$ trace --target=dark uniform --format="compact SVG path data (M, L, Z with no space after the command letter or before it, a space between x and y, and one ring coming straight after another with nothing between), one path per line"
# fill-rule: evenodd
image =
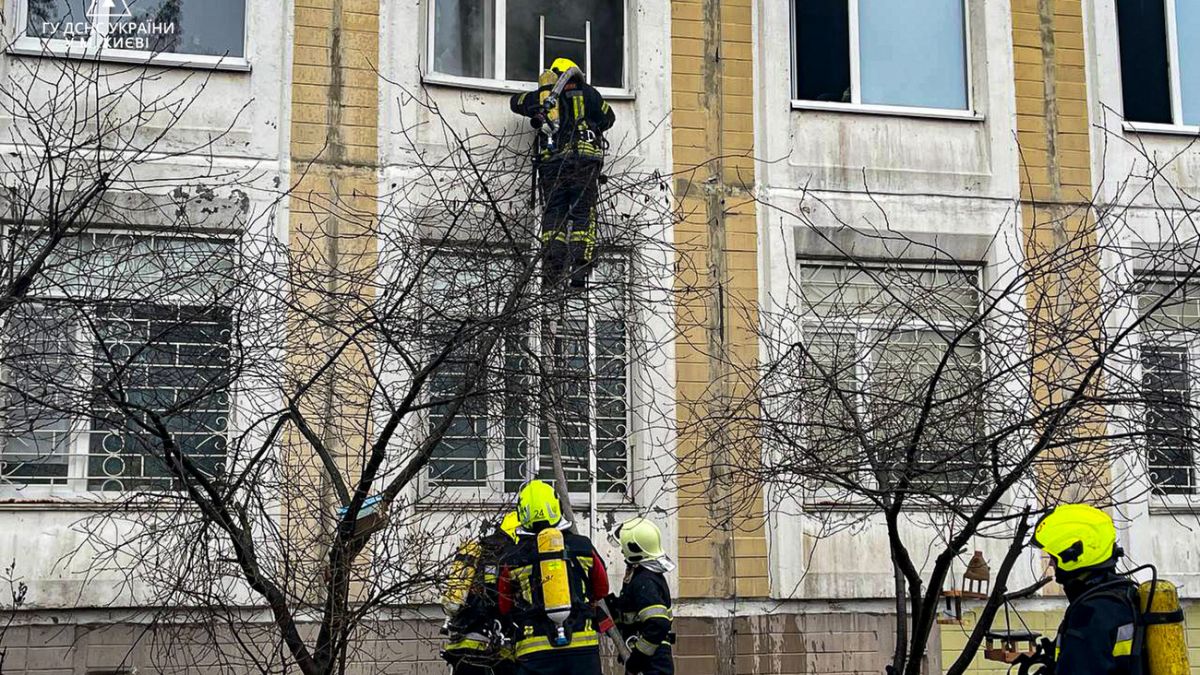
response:
M618 616L618 627L622 635L631 643L631 657L625 665L627 672L660 675L674 674L671 643L673 638L671 631L673 618L668 584L663 574L649 570L639 565L634 565L629 568L623 588L614 609Z
M516 672L511 647L501 644L512 636L511 627L501 616L499 610L499 576L501 568L514 546L513 540L503 531L496 531L480 540L480 552L471 589L461 609L449 621L450 640L444 649L444 657L451 665L453 675L511 675Z
M1142 661L1144 633L1138 626L1139 603L1136 585L1133 581L1110 570L1092 572L1082 578L1065 581L1064 586L1069 602L1056 639L1055 675L1143 675Z
M536 536L522 536L502 569L499 581L499 611L514 625L517 672L523 675L600 675L599 634L611 628L611 621L595 607L596 601L608 595L607 573L600 557L587 537L564 531L564 548L570 574L572 609L565 623L569 644L555 647L552 640L556 633L556 625L546 614L542 601L540 558Z
M544 276L550 284L569 276L573 287L585 287L597 237L596 210L605 142L602 134L614 125L615 115L598 90L579 80L567 86L558 102L559 128L550 141L540 134L536 169L543 206L542 239L545 249ZM540 128L545 121L539 93L552 87L548 85L537 90L512 96L510 106L513 112L530 118L535 127Z

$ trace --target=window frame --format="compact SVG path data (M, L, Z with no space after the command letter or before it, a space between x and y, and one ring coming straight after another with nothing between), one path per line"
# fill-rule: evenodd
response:
M251 70L251 63L249 59L250 7L253 0L245 0L245 17L242 37L243 57L190 54L158 53L150 51L106 48L99 44L101 36L95 33L90 34L86 42L57 39L45 39L28 35L28 0L15 0L13 4L16 14L13 22L14 38L6 50L10 55L137 64L166 67L247 72ZM111 18L110 14L103 23L106 28Z
M970 270L977 284L978 295L974 307L975 312L981 311L985 299L983 288L986 265L978 263L882 261L876 260L861 262L848 259L844 260L800 257L795 260L796 268L813 265L828 266L836 265L845 269L878 271L890 266L921 273L934 272L958 273ZM869 374L876 358L872 347L878 343L867 338L883 333L879 328L879 319L874 315L863 316L824 324L824 328L853 335L856 360L854 370L857 385L863 392L871 389ZM814 503L824 509L857 508L869 503L867 497L851 494L835 486L824 485L814 489L808 496ZM958 330L951 321L925 321L915 318L897 323L890 332L929 331L941 328ZM989 369L985 344L988 335L982 322L976 331L977 341L978 371L984 377ZM809 313L800 300L803 296L802 291L796 298L800 303L797 323L801 339L806 339L813 323ZM860 473L862 484L868 489L876 489L876 477L869 471ZM858 416L869 415L861 396L855 395L855 406ZM804 420L803 409L797 411L800 422ZM988 421L981 416L980 422L986 427ZM964 503L971 500L971 496L962 496Z
M861 102L861 63L859 25L859 0L847 0L849 17L850 102L805 100L797 97L798 82L796 69L797 53L796 3L804 0L790 0L789 5L789 88L790 105L793 110L823 111L925 118L982 121L983 117L976 111L975 107L971 29L973 14L969 0L961 0L963 7L964 82L967 105L962 109L881 104L867 104Z
M505 471L507 459L505 454L504 403L500 396L489 396L487 402L487 433L484 452L485 474L482 485L467 485L436 481L431 475L430 466L421 471L418 484L421 494L434 494L437 505L460 504L495 506L510 506L516 493L505 491ZM623 337L625 360L625 395L624 416L625 422L624 493L612 490L597 490L596 505L615 509L632 502L634 490L633 471L636 434L633 429L635 404L633 362L629 357L634 337L632 327L632 300L626 292L624 307L626 327ZM589 311L587 325L589 348L588 370L590 375L588 393L591 423L588 427L588 442L593 450L589 454L589 471L594 475L599 443L597 417L597 379L598 355L595 313ZM526 445L530 451L523 465L534 475L541 470L540 435L541 420L531 414L525 421ZM542 324L540 320L529 328L528 342L530 350L540 354L542 346ZM596 263L617 259L625 265L626 278L633 274L631 259L621 252L599 257ZM573 505L585 508L591 492L572 491L569 496ZM492 367L502 364L506 354L501 351L490 356ZM419 427L425 429L429 426L431 411L427 409L421 416ZM453 246L434 254L455 255L461 250ZM430 465L435 460L431 454Z
M119 501L140 490L119 490L89 489L88 461L90 456L90 441L93 430L86 417L76 415L71 419L67 455L67 474L62 484L23 484L14 481L0 480L0 497L20 502L50 499L68 506L82 504L100 504ZM199 239L203 238L229 243L235 259L239 254L236 240L228 234L200 232L168 232L122 228L93 228L82 231L81 236L115 235L120 236ZM228 391L228 421L223 434L227 440L226 449L228 453L230 441L245 433L240 424L241 419L238 386L235 381ZM91 360L83 357L80 373L90 379L93 370ZM53 302L61 298L56 293L34 295L30 300ZM81 324L71 331L76 335L89 335ZM181 300L177 295L165 296L170 301ZM90 347L95 343L89 340L86 345ZM7 320L0 317L0 323ZM164 306L164 302L155 306Z
M1123 128L1128 131L1146 133L1179 134L1193 136L1200 134L1200 125L1188 125L1183 122L1182 80L1179 64L1179 53L1178 30L1176 19L1176 0L1161 0L1164 5L1164 17L1166 22L1168 86L1171 103L1171 114L1173 122L1169 124L1132 121L1125 118L1124 103L1124 77L1118 77L1122 88L1122 112ZM1119 33L1120 27L1114 4L1114 25ZM1118 63L1118 73L1120 70L1120 47L1119 39L1117 43Z
M426 0L423 4L425 16L425 48L423 52L425 63L422 74L422 83L503 93L522 93L537 87L537 82L508 79L504 77L485 77L481 78L440 73L435 68L435 0ZM623 54L622 83L620 87L595 87L604 96L611 100L633 99L634 95L631 85L630 69L632 62L632 42L630 14L630 0L622 0L622 28L624 37ZM508 0L494 0L494 60L497 72L501 71L506 63L507 37L506 33L507 7Z
M1186 350L1189 368L1189 395L1200 395L1200 329L1193 335L1182 335L1177 331L1163 330L1143 327L1139 332L1137 346L1137 365L1139 396L1145 376L1143 356L1143 346L1150 342L1176 347L1182 347ZM1164 509L1185 508L1190 511L1200 500L1200 445L1192 448L1192 491L1182 493L1160 493L1155 490L1151 475L1149 446L1138 463L1149 487L1152 506ZM1173 273L1139 273L1135 281L1142 286L1135 295L1135 301L1139 301L1146 293L1146 287L1162 283L1172 283ZM1144 434L1148 432L1146 419L1149 412L1143 402L1142 409L1135 419ZM1192 412L1192 431L1200 440L1200 413Z

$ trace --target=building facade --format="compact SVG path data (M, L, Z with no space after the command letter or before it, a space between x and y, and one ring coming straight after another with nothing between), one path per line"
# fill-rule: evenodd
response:
M882 673L895 644L893 576L885 531L877 519L827 535L822 525L856 505L774 494L767 486L746 486L729 470L767 451L749 428L727 428L715 443L698 423L710 409L754 390L745 374L772 357L763 315L803 315L793 297L813 260L832 270L862 262L931 272L965 264L992 281L1013 274L1040 245L1063 237L1117 241L1080 265L1079 279L1164 275L1121 252L1193 233L1200 164L1200 14L1190 0L792 0L584 0L571 6L520 0L327 0L124 3L9 1L5 6L10 47L0 60L4 78L19 82L41 63L77 62L117 70L152 58L153 87L200 87L196 105L169 131L168 146L185 150L220 132L215 149L157 157L145 170L168 180L209 162L291 191L225 191L217 171L188 189L208 188L234 225L239 212L272 215L245 220L295 247L320 246L333 225L358 249L344 250L357 264L375 265L383 252L355 234L355 213L376 214L385 198L422 171L418 153L447 145L444 128L524 130L508 109L508 95L531 88L540 67L561 52L586 65L619 118L610 140L638 170L665 176L679 218L654 233L666 243L660 280L675 298L630 319L665 340L641 362L625 364L619 452L610 458L622 479L594 522L648 512L662 523L675 558L677 664L694 675L758 673ZM157 672L164 646L141 595L124 574L89 557L79 522L103 510L103 494L129 477L92 459L96 453L69 422L61 429L62 459L50 475L21 474L20 446L8 441L0 489L0 561L11 561L30 590L5 635L3 671L43 675ZM1183 584L1195 669L1200 669L1200 605L1195 602L1200 556L1195 541L1195 415L1184 420L1191 443L1146 462L1171 475L1169 490L1152 489L1149 476L1125 476L1118 520L1122 546L1134 561L1155 560L1163 575ZM391 607L396 620L365 639L356 672L439 672L436 607ZM451 503L428 510L432 520L475 498L480 515L512 498L503 468L488 468ZM972 624L970 611L963 622L940 624L926 666L934 674L952 661ZM1033 629L1052 634L1065 602L1048 594L1021 606ZM1185 341L1172 353L1184 410L1194 394L1196 345ZM619 552L596 531L594 538L620 581ZM1040 561L1030 552L1016 576L1031 581ZM200 646L190 672L216 667ZM1003 542L979 542L991 560L1003 558ZM0 123L12 130L20 122L11 108ZM348 394L344 410L367 405ZM980 661L973 672L1004 671ZM333 216L311 205L339 204Z

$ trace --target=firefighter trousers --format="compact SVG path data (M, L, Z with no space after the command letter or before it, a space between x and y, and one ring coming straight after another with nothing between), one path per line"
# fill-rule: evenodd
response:
M597 647L582 647L578 648L559 649L531 654L518 659L517 675L602 675L599 651Z
M539 188L543 204L542 239L544 248L543 275L548 284L555 284L569 278L572 287L582 288L586 286L595 247L597 230L596 216L602 161L593 159L563 159L545 162L538 168Z

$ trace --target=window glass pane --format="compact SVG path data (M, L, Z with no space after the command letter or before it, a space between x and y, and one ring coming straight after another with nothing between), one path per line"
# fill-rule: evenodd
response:
M3 332L4 347L3 358L4 378L8 386L0 399L2 403L0 435L0 482L43 485L65 483L68 473L71 419L65 411L70 409L70 396L60 384L79 381L78 365L74 355L78 349L73 340L74 328L71 311L67 308L32 303L15 306L6 314Z
M231 313L226 309L139 304L97 307L93 321L96 343L93 348L93 421L89 440L88 483L89 490L167 489L179 487L164 464L160 441L148 435L111 396L116 391L121 403L145 412L137 413L145 423L157 416L184 453L204 471L212 476L222 472L230 411L229 388L231 376L229 346L232 329Z
M1176 13L1182 105L1183 109L1183 124L1200 125L1200 3L1195 0L1176 0Z
M847 0L794 0L795 24L795 65L797 98L803 100L847 102L851 101L849 20Z
M1169 124L1172 120L1168 65L1165 8L1164 0L1116 0L1125 119L1133 121Z
M1143 391L1146 402L1147 445L1150 479L1157 493L1192 493L1194 485L1194 462L1193 457L1194 429L1190 408L1189 364L1186 348L1150 343L1142 351Z
M507 5L506 24L507 28L506 79L535 82L538 76L557 57L570 58L586 69L585 38L590 20L591 66L590 81L593 86L622 87L625 45L623 0L582 0L578 2L562 3L555 0L510 0ZM545 63L538 64L541 17L545 17Z
M902 473L915 483L936 494L967 494L979 483L976 443L983 430L981 344L970 323L979 313L978 270L892 266L884 267L813 263L800 266L800 291L804 309L805 347L798 386L803 411L803 434L807 446L818 449L831 466L871 471L878 480L895 479ZM931 387L934 393L915 463L895 453L911 441ZM938 331L924 326L929 322L937 323ZM862 438L872 439L864 448Z
M91 20L87 15L88 0L28 0L28 18L26 32L27 36L50 39L86 40L90 29Z
M962 0L859 0L859 36L861 99L862 103L957 109L967 108L967 90L964 4Z
M127 11L122 6L124 0L117 0L113 9L108 44L110 48L169 53L237 57L244 57L245 15L245 0L128 0Z
M450 75L485 78L494 77L494 3L489 0L436 0L434 23L434 71Z

